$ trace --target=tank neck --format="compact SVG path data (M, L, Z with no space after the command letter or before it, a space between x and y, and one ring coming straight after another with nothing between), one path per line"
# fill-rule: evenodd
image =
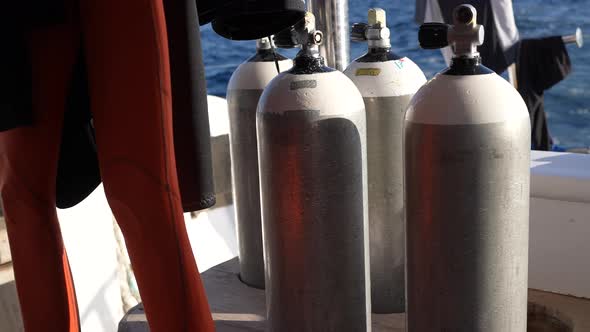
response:
M293 68L288 72L295 75L304 74L309 74L326 72L330 72L336 70L325 66L324 58L319 54L318 48L304 48L299 52L295 58Z
M254 55L247 60L247 62L270 62L287 60L288 58L275 51L271 49L258 49L255 55Z
M391 52L391 46L386 47L380 46L369 46L367 54L383 54Z
M478 55L474 56L461 56L452 58L450 67L441 73L447 75L461 76L489 74L494 73L493 71L481 64L481 56Z
M451 67L456 66L454 67L465 66L477 66L481 65L481 58L478 54L478 56L458 57L453 57L451 61Z
M381 48L369 48L367 53L361 57L356 60L356 62L366 63L373 62L383 62L402 59L403 57L391 51L391 47L384 48L380 47Z

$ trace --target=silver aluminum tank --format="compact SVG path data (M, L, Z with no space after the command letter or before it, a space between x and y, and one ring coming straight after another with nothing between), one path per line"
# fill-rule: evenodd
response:
M263 233L266 269L267 329L272 332L354 332L371 331L368 262L368 236L366 198L366 140L364 104L358 89L344 74L324 66L316 47L305 47L294 60L293 69L278 76L266 88L260 100L257 116Z
M407 328L409 332L453 331L462 332L525 332L527 321L527 301L530 157L530 123L526 106L519 94L508 82L480 64L479 55L472 50L462 49L473 36L472 45L480 45L484 38L475 22L456 20L454 30L447 33L456 55L450 68L435 77L419 90L410 103L405 120L405 164L407 239ZM470 17L465 8L475 11L471 6L460 6L456 12L458 18Z
M386 26L385 13L382 9L369 9L369 24L354 24L352 39L358 41L369 41L369 50L366 54L353 61L344 73L353 81L362 94L366 106L367 136L368 189L372 312L377 313L400 313L405 311L405 228L403 195L403 128L405 111L412 96L426 81L424 74L417 65L408 58L400 56L392 52L389 40L389 30Z
M257 41L257 53L239 66L233 74L228 85L227 97L230 126L230 143L233 195L239 252L240 278L245 284L258 288L264 288L264 265L262 239L262 230L260 212L260 197L256 129L256 111L259 99L265 86L281 71L291 68L292 64L291 60L273 51L268 37Z

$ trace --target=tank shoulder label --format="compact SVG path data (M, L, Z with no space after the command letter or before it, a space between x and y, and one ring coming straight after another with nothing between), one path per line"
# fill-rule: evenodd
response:
M317 87L317 81L315 80L302 80L300 81L292 81L290 84L290 90L307 89L313 89Z
M381 69L377 68L360 68L356 70L355 76L379 76L380 72L381 74Z

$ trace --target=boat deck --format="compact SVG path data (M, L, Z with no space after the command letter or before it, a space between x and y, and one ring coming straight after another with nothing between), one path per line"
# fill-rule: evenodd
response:
M250 331L254 332L265 331L265 320L266 312L264 291L246 286L238 278L239 267L237 257L207 270L201 275L206 291L216 325L217 332L237 332ZM378 315L373 314L372 320L373 332L405 332L405 314ZM139 306L133 309L124 317L119 326L119 332L149 332L143 309Z
M239 267L237 257L216 266L203 273L202 277L218 332L265 331L265 300L264 291L246 286L238 278ZM590 331L590 300L583 299L540 291L529 290L529 327L528 332L585 332ZM378 315L373 313L372 318L373 332L405 332L405 314ZM119 332L145 332L149 331L143 310L141 305L134 308L124 317L119 326Z

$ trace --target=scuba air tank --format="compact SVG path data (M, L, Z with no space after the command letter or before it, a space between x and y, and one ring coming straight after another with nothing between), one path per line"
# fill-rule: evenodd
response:
M351 37L352 41L368 41L369 49L367 53L351 63L344 73L356 84L362 95L366 108L367 134L368 196L370 247L371 295L373 313L399 313L405 311L405 247L403 189L403 128L405 111L412 96L426 81L424 74L414 62L392 52L389 38L390 32L386 25L385 11L381 9L369 9L369 24L359 23L353 25Z
M260 198L256 130L256 111L259 99L265 86L278 74L278 70L283 71L292 67L292 61L284 56L275 53L268 38L257 39L257 51L255 55L239 66L233 74L229 82L227 96L230 125L230 148L231 154L233 193L238 239L240 270L240 278L245 284L258 288L264 288L264 267L260 210Z
M451 45L454 54L450 67L438 74L418 91L409 105L405 120L405 163L407 262L407 327L409 332L455 331L486 332L525 332L527 324L527 301L530 157L530 123L526 106L519 94L509 83L482 65L476 47L483 43L483 26L476 24L476 9L470 5L460 5L453 11L454 25L428 23L421 26L419 36L422 48L439 48Z
M323 37L320 31L316 31L314 17L309 12L303 21L290 29L277 34L274 39L278 47L303 46L294 60L294 67L273 79L264 91L258 106L257 121L263 237L266 267L267 329L272 332L330 331L349 332L370 331L370 300L368 266L368 234L366 202L366 139L364 103L358 89L343 73L326 67L318 49Z

